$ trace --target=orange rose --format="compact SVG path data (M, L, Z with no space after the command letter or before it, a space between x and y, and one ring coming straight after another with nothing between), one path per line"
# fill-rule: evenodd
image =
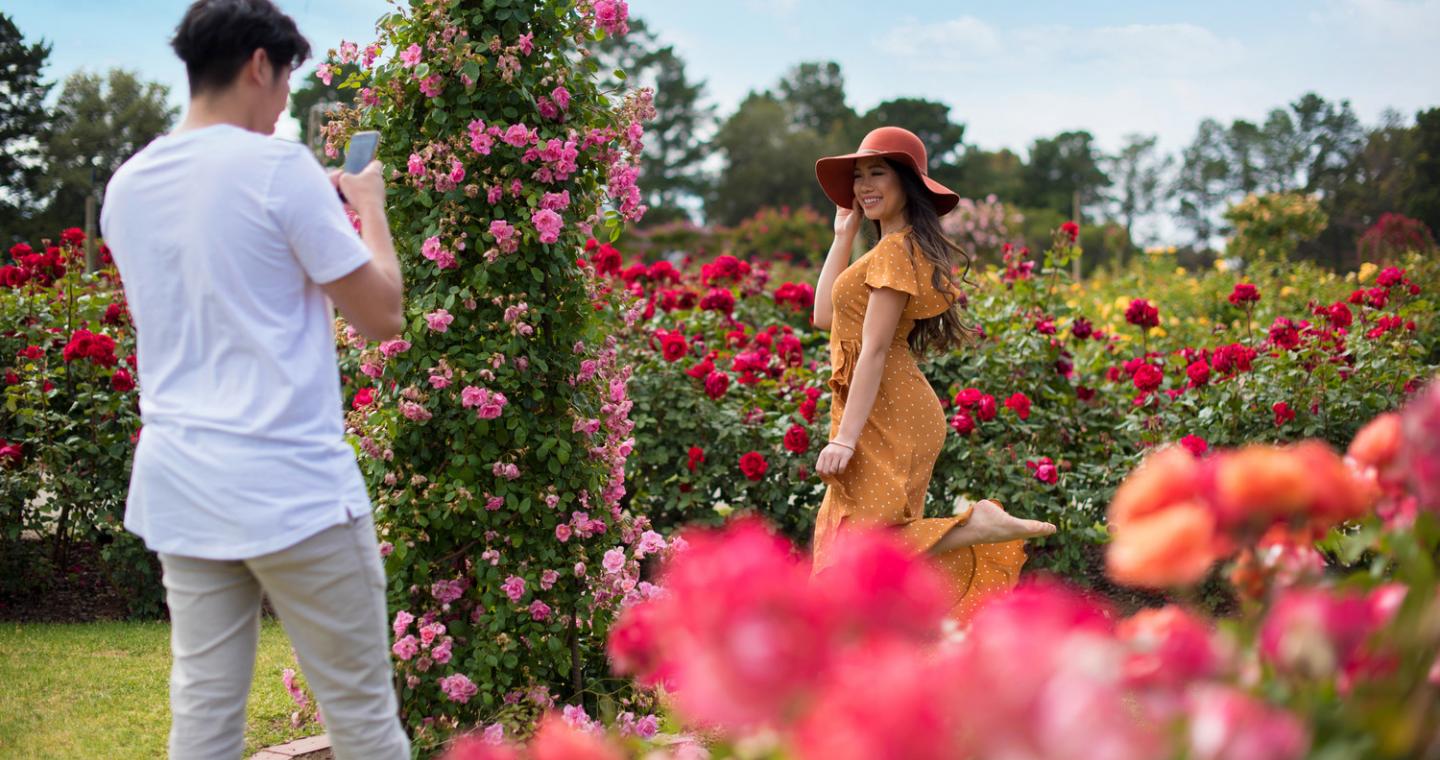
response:
M1376 417L1357 433L1349 446L1348 455L1364 467L1372 467L1382 471L1394 461L1400 450L1402 427L1400 415L1394 413L1386 413Z
M1196 475L1199 469L1195 458L1183 447L1170 447L1151 455L1127 477L1117 491L1109 507L1108 520L1113 525L1122 525L1132 520L1161 510L1172 504L1193 499L1196 495Z
M1305 512L1314 499L1313 476L1304 460L1291 449L1256 444L1222 455L1217 464L1213 505L1223 526L1256 525L1263 527L1278 519L1282 519Z
M1166 588L1193 584L1203 579L1211 566L1221 555L1215 529L1215 519L1208 507L1201 501L1188 501L1169 505L1160 511L1112 526L1114 537L1107 550L1107 571L1112 580L1125 585L1152 588Z
M1360 481L1342 459L1327 445L1318 441L1305 441L1293 447L1292 451L1310 474L1312 501L1308 508L1309 514L1322 530L1336 523L1359 518L1368 513L1375 503L1375 493Z

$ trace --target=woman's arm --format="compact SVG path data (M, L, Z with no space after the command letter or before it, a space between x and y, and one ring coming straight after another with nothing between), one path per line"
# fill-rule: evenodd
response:
M816 288L812 319L815 328L829 331L832 324L832 293L834 281L849 265L854 242L864 218L857 199L854 209L837 208L834 225L835 236L820 273Z
M841 473L846 468L876 400L889 351L905 307L910 297L907 293L889 288L877 288L870 293L862 331L861 350L852 376L843 416L836 435L822 451L816 465L816 472L823 475Z

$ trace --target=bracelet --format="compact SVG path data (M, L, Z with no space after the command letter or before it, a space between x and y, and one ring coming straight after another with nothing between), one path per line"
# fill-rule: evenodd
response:
M855 451L855 447L840 442L835 440L829 440L827 443L841 446L850 450L853 452Z

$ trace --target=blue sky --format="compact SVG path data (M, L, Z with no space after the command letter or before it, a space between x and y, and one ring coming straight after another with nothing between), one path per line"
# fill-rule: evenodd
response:
M1419 108L1440 105L1440 60L1433 52L1435 30L1440 29L1440 0L1209 0L1205 2L1034 0L994 2L923 0L883 3L852 0L631 0L631 13L645 18L666 42L673 43L724 115L750 90L771 87L787 68L800 61L834 59L843 65L851 105L862 110L893 96L921 96L946 102L967 126L967 141L986 147L1023 149L1032 139L1073 128L1090 128L1104 147L1114 147L1129 133L1157 134L1172 151L1188 141L1201 117L1255 118L1311 89L1330 99L1349 99L1366 123L1376 123L1384 107L1395 107L1408 117ZM177 0L8 0L5 5L27 38L43 37L55 45L48 76L57 79L79 68L129 67L171 86L176 103L184 105L184 69L166 46L168 38L188 2ZM279 0L318 49L333 47L341 38L368 42L376 18L391 7L387 0Z

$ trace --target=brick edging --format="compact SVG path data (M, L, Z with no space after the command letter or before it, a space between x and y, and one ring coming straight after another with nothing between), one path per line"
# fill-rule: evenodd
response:
M266 748L252 756L247 760L293 760L318 752L331 749L328 733L315 736L300 739L280 745Z

